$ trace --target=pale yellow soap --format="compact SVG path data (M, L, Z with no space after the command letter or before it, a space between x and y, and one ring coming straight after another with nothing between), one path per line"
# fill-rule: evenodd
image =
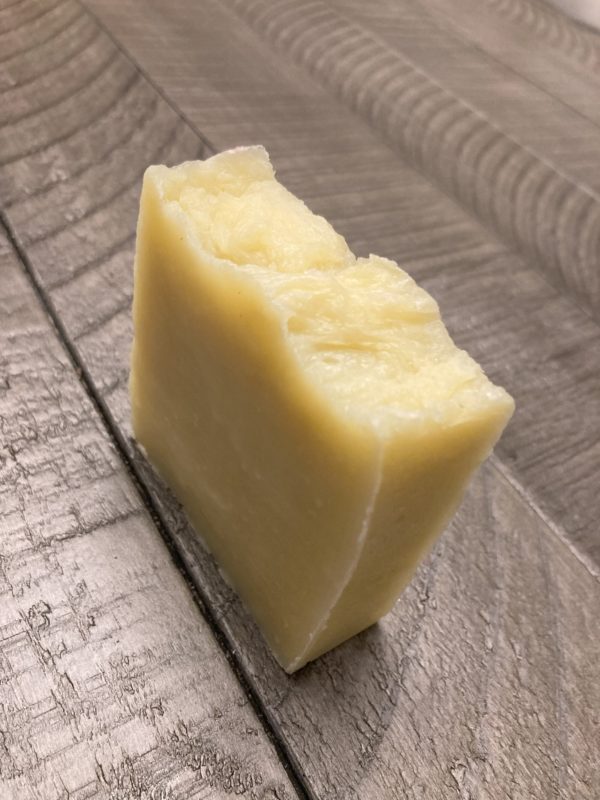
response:
M281 666L291 672L376 621L389 610L457 506L470 476L491 450L514 409L510 395L490 382L472 358L453 344L440 318L437 303L393 262L377 257L355 258L341 236L278 183L264 148L254 147L225 152L206 161L148 168L143 184L136 251L131 392L135 435L183 504L195 526L258 623Z

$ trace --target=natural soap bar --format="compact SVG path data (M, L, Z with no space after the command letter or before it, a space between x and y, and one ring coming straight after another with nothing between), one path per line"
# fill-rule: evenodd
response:
M135 435L174 491L235 589L256 618L278 661L291 672L377 620L389 610L459 503L470 475L491 450L514 408L506 391L493 385L469 356L453 344L440 318L437 303L394 263L380 257L355 258L340 235L277 182L265 149L251 146L175 167L153 166L144 175L135 266L134 337L131 389Z

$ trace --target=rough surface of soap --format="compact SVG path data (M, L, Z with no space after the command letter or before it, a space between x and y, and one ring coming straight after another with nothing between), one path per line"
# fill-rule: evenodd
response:
M257 621L277 659L290 672L378 620L390 608L456 508L471 474L489 453L513 411L510 395L490 382L477 364L452 342L440 318L436 302L393 262L377 257L355 258L340 235L277 182L265 150L254 147L225 152L204 162L189 162L174 168L149 167L144 178L136 250L131 398L135 436L182 502L196 528Z

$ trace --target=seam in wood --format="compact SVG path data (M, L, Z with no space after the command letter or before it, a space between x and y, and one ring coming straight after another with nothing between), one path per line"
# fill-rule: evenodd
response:
M510 468L500 460L499 456L494 456L493 461L495 467L547 527L576 558L594 578L600 579L600 574L595 565L575 548L558 525L549 518L510 472ZM474 214L467 206L447 191L445 186L423 171L411 160L410 167L430 184L456 204L492 236L497 241L520 261L530 263L534 258L530 255L524 257L502 238L495 228L487 224ZM135 65L148 82L178 115L194 132L205 145L215 151L214 146L197 128L177 106L144 71L107 27L87 7L83 0L78 0L106 32L125 57ZM488 135L492 133L491 141L484 147L484 153L500 141L510 137L488 120L487 116L459 98L459 102L466 110L475 111L484 128L477 128L475 135L482 130ZM235 8L231 8L227 5L223 6L234 18L238 18L252 30L259 39L265 40L278 49L282 43L270 41L274 31L258 32L255 27L256 17L249 21ZM409 58L402 54L401 58L405 59L410 68L422 75L433 84L456 99L454 94L429 76L426 72L412 62ZM564 297L596 324L599 324L598 320L585 308L580 305L572 294L568 293ZM558 290L542 269L535 269L535 273L555 292ZM526 148L522 148L531 156L534 163L549 165ZM309 69L309 74L317 84L321 85L320 75L316 75ZM340 92L336 91L336 96L345 108L349 108ZM380 38L369 30L368 35L379 42ZM362 120L362 114L351 106L350 111L357 114ZM595 194L588 195L593 200L597 199ZM384 143L390 148L390 144L384 138ZM382 42L386 49L390 49L386 43ZM305 67L304 63L300 63L301 70ZM375 127L372 132L379 133ZM477 158L483 157L481 151ZM354 24L351 17L349 23ZM525 164L524 169L529 167ZM395 150L391 148L396 156ZM340 15L345 19L345 15ZM69 278L64 282L69 282Z
M390 53L391 57L402 63L427 82L427 96L421 95L417 100L417 107L437 90L449 96L482 124L487 132L492 135L492 144L496 139L512 143L520 151L538 164L542 165L593 202L600 205L600 195L594 188L568 176L557 166L528 146L523 144L491 119L488 114L461 97L430 75L428 71L403 52L397 51L374 31L364 28L364 35ZM281 18L287 13L287 9L276 11L271 20L261 30L257 24L258 15L253 13L254 9L241 7L237 0L230 0L222 6L234 18L246 25L258 38L279 52L284 48L291 55L293 62L321 88L327 90L331 89L336 100L351 113L364 122L365 116L354 99L344 88L324 77L320 65L307 63L305 55L295 40L290 41L289 29L282 25ZM534 267L548 285L556 291L561 289L548 276L542 265L542 259L533 253L516 251L514 243L506 239L493 223L478 215L458 193L451 193L443 181L434 173L427 172L404 146L397 146L378 125L373 125L367 120L370 130L396 157L400 157L406 164L468 215L498 242ZM600 321L592 310L583 305L567 283L569 301L597 325ZM333 13L351 28L358 27L353 17L336 9ZM412 106L409 116L414 118L416 106ZM280 27L285 29L285 36L277 35ZM405 87L401 94L408 94L410 87Z
M562 530L543 510L534 499L516 479L508 468L498 455L493 454L490 459L493 467L506 481L527 506L536 514L547 528L591 575L595 579L600 582L600 570L596 564L583 553L578 550Z
M459 22L452 26L452 19L447 11L436 8L431 9L429 6L425 6L425 11L436 26L465 45L481 54L483 58L493 62L511 74L517 76L519 80L528 84L566 108L575 115L580 117L593 126L600 129L600 124L556 94L538 83L530 77L519 72L513 67L480 45L473 39L469 38L469 34L459 27ZM445 29L437 18L450 20L449 29Z
M0 208L0 223L30 283L74 369L84 390L89 398L120 458L143 504L150 516L169 553L173 563L183 579L200 613L203 617L253 709L280 762L300 800L318 800L310 789L300 766L289 751L287 745L280 737L269 716L268 710L259 694L254 688L235 650L219 623L202 588L193 581L169 531L168 525L145 483L137 466L129 454L123 435L114 421L104 401L97 393L92 379L51 300L45 291L29 259L4 212Z
M182 111L150 76L146 71L104 23L88 6L83 0L76 1L94 21L116 47L130 63L134 65L137 71L162 99L174 112L197 136L212 156L219 152L217 147L202 133L187 115L182 112Z

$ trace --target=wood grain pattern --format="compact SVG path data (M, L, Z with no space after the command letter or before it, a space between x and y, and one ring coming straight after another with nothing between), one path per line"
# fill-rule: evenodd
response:
M386 41L391 27L387 18L376 34L323 0L267 2L263 0L227 0L230 5L270 43L300 63L364 118L400 153L501 236L524 250L558 287L568 289L582 306L598 319L600 306L600 277L596 268L600 242L600 197L594 185L587 182L590 167L569 164L563 153L558 169L548 152L537 153L543 140L536 137L534 150L528 133L548 121L540 135L549 137L549 146L567 136L578 153L582 145L594 154L600 144L600 131L589 121L547 110L553 99L520 80L503 90L508 80L495 77L493 66L478 58L475 69L464 74L465 53L458 52L458 70L452 69L459 41L449 42L450 37L434 25L430 36L414 36L414 27L421 33L425 19L417 19L399 44ZM503 109L517 119L502 119ZM438 57L445 44L448 57Z
M109 440L5 238L0 237L0 509L0 794L4 800L122 799L243 796L273 800L296 797L259 722L202 617Z
M457 169L453 179L478 196L471 204L451 192L440 171L443 114L433 126L427 101L431 80L415 83L414 103L423 98L423 113L414 117L412 149L388 137L375 119L387 120L395 137L405 109L394 122L395 86L411 88L394 49L386 45L381 72L374 70L382 53L379 43L365 65L371 26L384 5L372 3L370 16L338 29L338 57L329 62L322 23L340 18L342 5L309 4L278 4L238 6L173 0L167 11L159 2L95 0L89 3L176 107L172 109L86 15L73 14L72 53L84 52L75 71L64 70L50 102L42 64L62 69L48 40L10 61L10 83L20 110L0 131L0 191L5 215L62 324L140 480L149 489L153 511L173 537L189 571L264 706L271 725L310 795L319 798L483 798L595 800L600 779L600 610L597 476L600 457L599 331L597 323L572 301L580 286L593 286L593 238L581 237L580 277L554 252L548 273L539 256L553 245L531 217L544 183L528 185L518 208L528 215L521 229L507 231L477 210L487 182L492 206L512 182L489 189L492 166L483 158L480 174ZM474 482L463 508L392 614L382 622L289 679L275 666L248 616L196 538L180 508L130 440L127 380L130 337L131 261L139 179L146 164L156 161L173 162L209 153L206 138L219 148L257 140L269 146L283 180L340 228L360 252L375 250L399 259L436 294L455 337L516 395L520 410L497 456ZM544 206L560 220L562 253L575 252L574 238L582 233L569 203L578 204L580 186L550 167L550 182L566 179L567 206ZM16 53L27 38L27 24L10 39ZM514 143L511 155L521 164L526 149ZM63 23L76 5L66 2ZM186 786L177 796L194 797Z
M600 119L598 104L594 101L600 79L600 43L598 36L566 21L563 15L554 11L544 0L538 4L502 3L491 0L479 4L468 0L456 5L443 0L427 0L421 7L429 12L439 25L448 28L478 51L487 55L568 106L577 113L597 123ZM581 155L595 171L598 166L590 152ZM579 154L574 149L567 149L564 155L573 162ZM534 47L529 46L533 37Z
M135 0L114 3L95 0L107 21L192 122L221 148L261 140L272 153L280 178L315 209L332 220L359 253L379 252L401 262L438 297L451 332L517 400L517 413L497 452L513 478L598 575L600 544L596 530L600 504L597 489L597 472L600 461L600 375L594 367L600 350L597 325L562 293L552 290L529 258L491 235L488 230L417 172L414 165L400 160L369 128L292 64L275 68L277 55L264 49L263 41L219 4L204 3L202 16L194 15L194 4L183 0L172 2L166 20L159 4L145 3L143 16ZM72 298L83 289L74 285L62 307L69 320ZM91 359L106 351L91 344ZM202 35L207 44L198 48ZM205 31L210 19L210 36Z
M489 465L473 485L459 514L392 612L379 623L289 678L278 669L236 596L222 582L216 566L203 550L173 498L145 462L139 459L140 468L177 540L193 578L208 591L224 630L239 652L251 680L265 699L268 714L315 797L330 800L346 798L465 798L545 800L549 797L595 800L598 781L598 658L600 595L597 580L561 545L510 484Z
M583 26L575 25L561 12L542 0L485 0L485 5L494 15L494 23L503 23L516 24L535 38L536 42L546 44L553 48L553 54L563 62L571 61L597 73L600 62L599 39L597 33Z

